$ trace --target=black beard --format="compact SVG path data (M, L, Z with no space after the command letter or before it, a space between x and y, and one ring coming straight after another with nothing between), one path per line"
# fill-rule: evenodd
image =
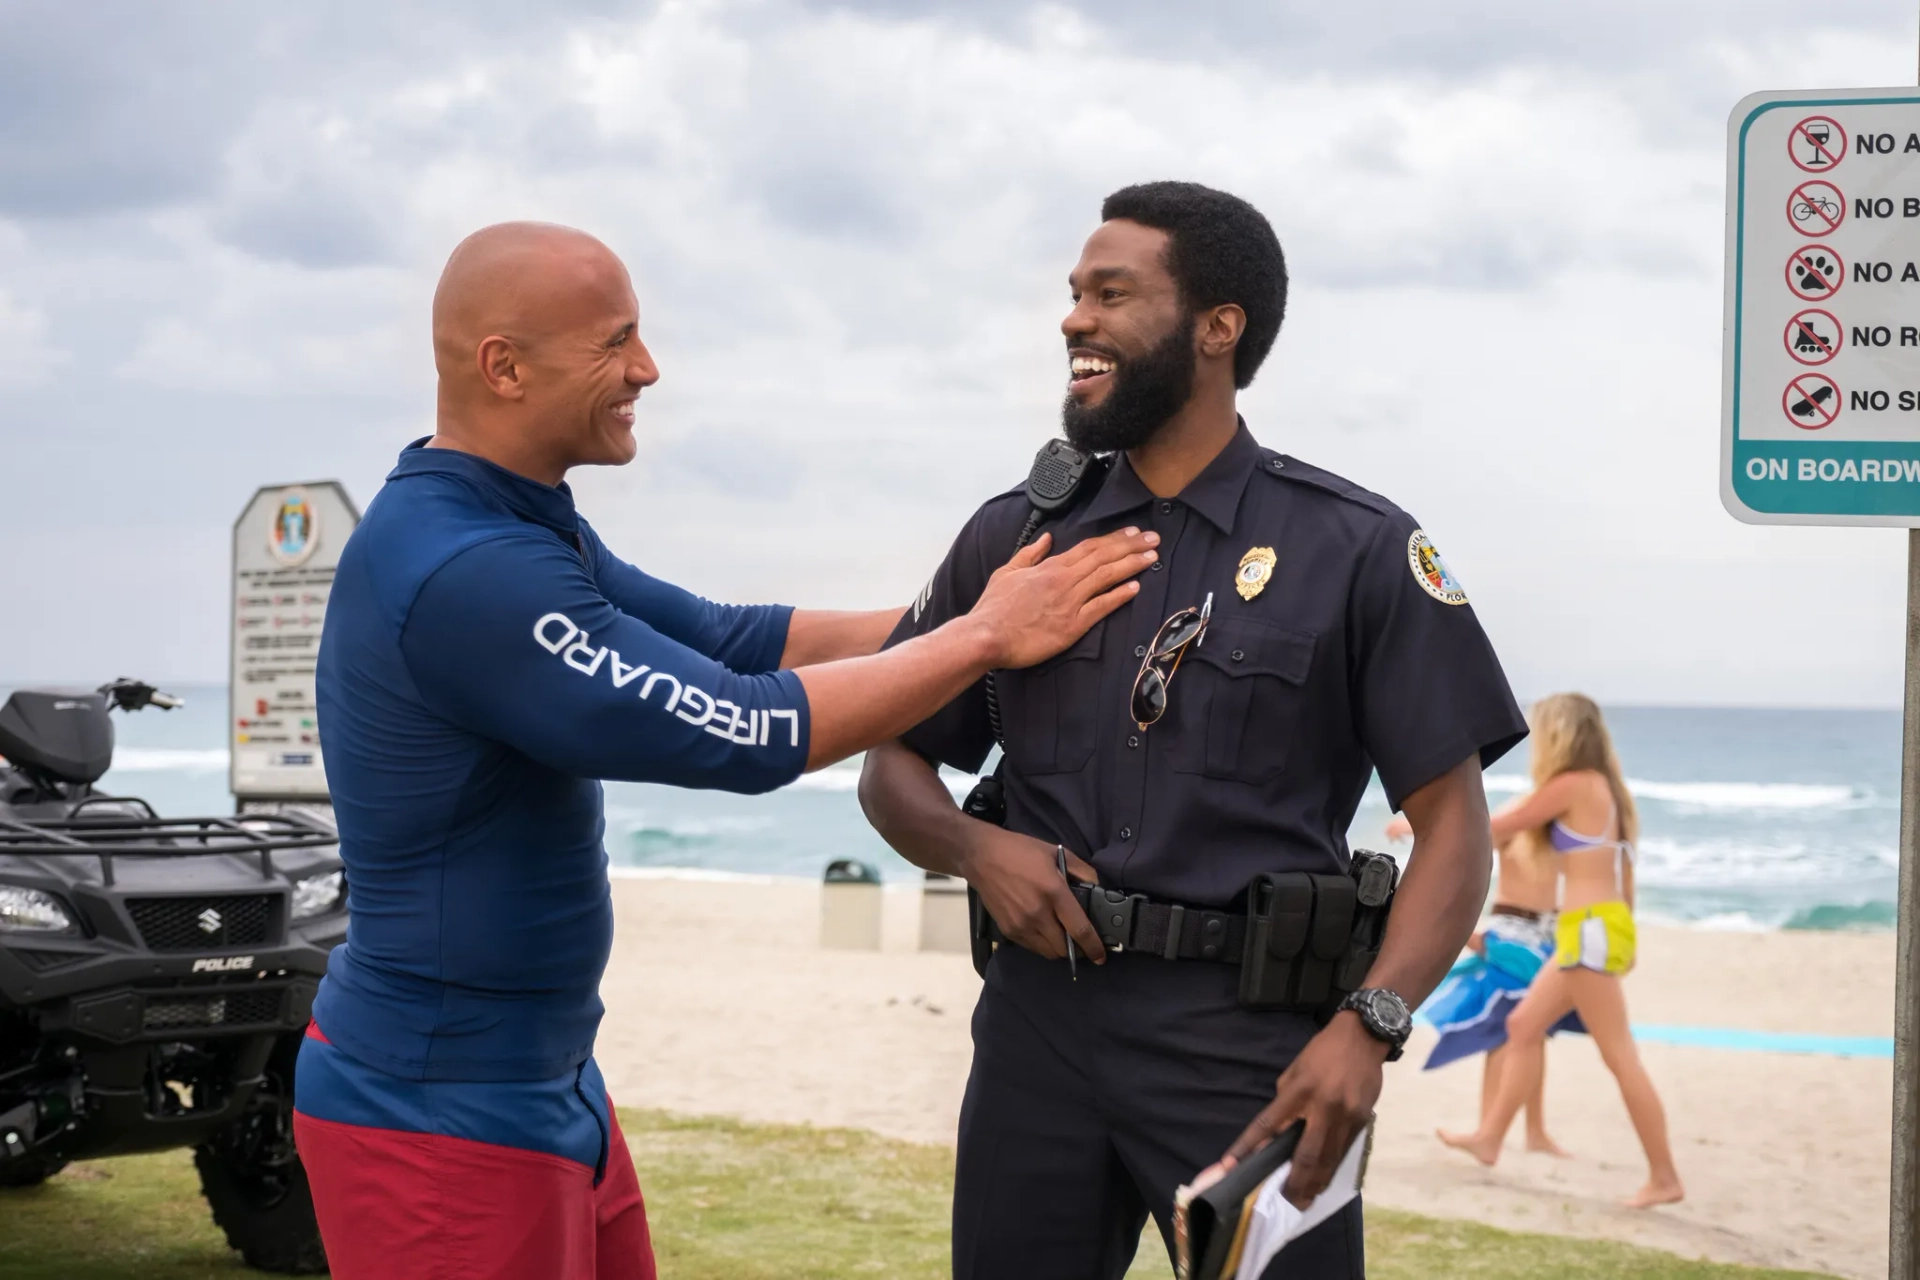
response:
M1170 333L1146 354L1119 362L1113 376L1114 383L1105 399L1094 407L1082 408L1069 393L1062 406L1062 423L1067 440L1084 452L1124 451L1144 446L1191 398L1197 365L1192 336L1192 325L1189 319L1175 325Z

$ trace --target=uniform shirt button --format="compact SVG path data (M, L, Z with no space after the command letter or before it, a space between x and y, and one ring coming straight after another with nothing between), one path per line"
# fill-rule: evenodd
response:
M1146 645L1137 645L1134 654L1137 658L1145 658L1147 651Z
M1124 841L1132 839L1133 835L1131 827L1121 827L1119 834L1120 838Z
M1152 566L1152 571L1159 571L1164 568L1164 561L1156 560Z
M1163 514L1171 514L1173 509L1172 503L1164 500L1160 505L1160 512Z
M1243 650L1236 649L1231 652L1231 657L1232 661L1238 662L1243 660L1245 655Z
M1137 735L1130 735L1127 741L1128 748L1138 748L1140 739Z

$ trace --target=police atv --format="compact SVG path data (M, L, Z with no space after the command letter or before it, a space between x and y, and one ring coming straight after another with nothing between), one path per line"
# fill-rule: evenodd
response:
M109 711L180 705L148 684L121 679L92 692L22 690L0 705L0 1106L0 1187L28 1187L46 1180L71 1160L190 1147L213 1218L251 1267L286 1274L321 1274L327 1265L291 1126L295 1059L330 949L345 938L346 888L334 830L316 819L294 812L163 819L143 800L101 794L92 787L112 763L114 730Z

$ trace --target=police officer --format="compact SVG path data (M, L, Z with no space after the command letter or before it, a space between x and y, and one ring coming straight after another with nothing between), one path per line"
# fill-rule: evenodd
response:
M1074 307L1063 323L1071 374L1062 419L1071 445L1116 455L1080 498L1040 520L1059 548L1131 523L1160 534L1160 553L1137 596L1057 658L1024 672L995 672L907 734L868 754L860 794L869 818L894 847L921 866L966 877L1000 936L974 1017L975 1058L961 1114L954 1209L954 1274L961 1280L1116 1280L1127 1271L1148 1212L1168 1236L1174 1191L1216 1160L1241 1158L1298 1119L1306 1123L1285 1194L1300 1205L1318 1193L1369 1116L1416 1007L1459 954L1485 898L1491 857L1481 770L1525 736L1525 722L1465 595L1416 521L1388 501L1328 472L1261 446L1236 414L1236 391L1252 381L1282 322L1287 274L1269 223L1244 200L1191 183L1155 182L1115 192L1070 276ZM1243 1002L1247 889L1262 873L1319 873L1323 884L1349 867L1345 835L1373 770L1417 839L1376 962L1342 1007L1254 1008ZM1023 488L990 500L967 523L893 643L965 613L1036 510ZM1287 1248L1269 1276L1344 1277L1364 1274L1358 1201ZM937 763L977 772L996 741L1003 737L1004 828L963 814L936 775ZM1058 871L1067 870L1125 907L1092 921Z

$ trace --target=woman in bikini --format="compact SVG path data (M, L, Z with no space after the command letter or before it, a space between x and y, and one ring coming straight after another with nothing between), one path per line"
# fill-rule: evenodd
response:
M1493 1104L1473 1134L1440 1133L1441 1140L1491 1166L1498 1160L1506 1132L1542 1074L1546 1034L1570 1011L1577 1012L1615 1078L1650 1167L1648 1181L1625 1203L1634 1208L1680 1201L1685 1194L1670 1151L1664 1108L1633 1044L1620 977L1634 964L1636 937L1633 915L1633 842L1637 835L1636 812L1598 706L1580 694L1558 694L1536 702L1532 712L1532 792L1492 818L1493 840L1502 847L1517 834L1534 832L1552 847L1563 880L1554 954L1507 1020L1507 1046Z

